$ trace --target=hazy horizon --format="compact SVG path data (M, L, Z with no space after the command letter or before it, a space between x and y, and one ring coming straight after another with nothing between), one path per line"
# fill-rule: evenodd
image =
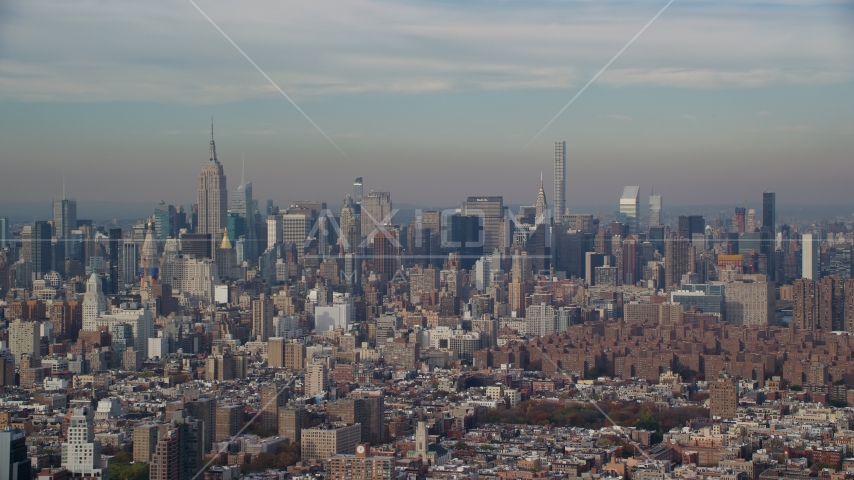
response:
M77 201L78 218L102 222L113 220L122 221L141 220L152 215L157 202L123 203ZM782 224L791 221L817 220L824 218L831 220L850 220L854 213L854 207L847 204L826 205L792 204L777 203L778 222ZM4 216L14 223L27 223L36 220L50 220L52 215L50 200L46 202L3 202L0 206L0 216ZM743 206L743 202L732 204L676 205L664 205L663 216L665 221L674 219L678 215L698 214L707 216L707 221L715 219L721 214L731 219L735 207ZM400 210L393 218L394 223L407 222L414 218L415 209L428 210L442 210L448 208L457 208L461 205L417 205L395 201L393 191L392 198L395 208ZM602 218L612 218L619 207L613 203L599 205L568 205L572 213L600 214ZM645 197L641 200L641 220L646 221L648 214L648 204ZM757 218L761 215L762 204L755 201L748 203L747 208L757 211ZM512 213L516 213L519 206L532 204L528 203L505 203ZM337 216L342 204L327 202L327 206ZM282 209L287 208L292 202L275 202ZM259 208L264 208L267 199L259 199ZM292 199L294 200L324 201L316 198ZM183 204L186 209L190 204Z

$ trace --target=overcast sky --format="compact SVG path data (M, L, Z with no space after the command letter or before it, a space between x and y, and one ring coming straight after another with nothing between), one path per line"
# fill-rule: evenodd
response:
M64 172L69 195L83 201L192 203L200 169L208 154L211 114L214 118L219 159L224 164L230 191L239 184L243 155L256 198L286 204L301 198L340 204L356 176L364 176L365 189L390 190L394 202L438 206L458 204L468 195L504 195L508 203L534 203L542 170L550 203L554 141L567 141L567 205L617 203L623 185L640 185L643 198L654 188L668 204L740 204L745 194L755 203L763 190L776 190L779 203L854 203L854 2L794 0L774 2L677 0L528 148L523 148L534 136L667 2L658 0L411 2L399 1L301 2L193 0L264 70L347 155L343 155L262 76L188 0L129 2L80 0L0 1L0 203L48 201L61 193Z

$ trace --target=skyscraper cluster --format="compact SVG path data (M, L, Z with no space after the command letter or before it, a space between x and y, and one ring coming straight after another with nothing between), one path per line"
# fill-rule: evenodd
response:
M698 388L706 394L714 426L738 416L745 386L755 407L761 390L799 385L812 402L854 401L854 392L841 383L851 379L849 335L854 332L854 229L847 221L803 221L778 208L775 192L762 192L760 211L745 204L715 210L664 205L661 190L650 191L648 211L641 206L641 186L625 186L604 214L568 204L566 142L555 142L553 191L544 177L530 179L528 200L517 206L495 192L462 192L449 208L402 210L392 191L361 176L342 188L341 208L316 197L260 207L244 174L230 197L212 133L208 158L202 160L194 205L153 204L149 216L126 222L80 219L73 199L54 200L53 218L17 224L0 217L0 310L7 326L0 339L0 396L10 392L4 407L32 417L62 419L61 425L0 415L6 422L41 431L29 438L33 465L47 462L35 444L61 445L60 467L45 467L40 476L98 478L147 467L149 479L197 479L205 462L233 464L209 468L204 478L233 478L243 465L261 471L273 462L299 476L327 468L332 478L392 479L396 472L421 477L453 459L451 445L472 462L486 455L464 453L458 439L510 438L492 427L470 434L474 406L505 414L527 398L573 394L585 378L613 377L618 391L662 405L683 406ZM14 478L30 478L24 430L0 430L0 449ZM391 455L407 457L405 463L371 453L371 447L397 441ZM543 475L539 456L513 456L517 464ZM624 438L641 441L651 433L636 427ZM598 455L605 459L616 450L610 442ZM686 444L682 460L699 462ZM592 468L582 460L558 468ZM736 463L738 451L717 452ZM636 388L644 382L662 384L663 388ZM668 444L692 438L683 431ZM811 409L810 422L826 413ZM485 388L466 388L485 380Z

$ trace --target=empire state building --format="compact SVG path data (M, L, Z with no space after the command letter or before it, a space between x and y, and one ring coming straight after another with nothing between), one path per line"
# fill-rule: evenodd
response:
M212 239L218 239L222 231L226 226L227 208L227 195L226 178L224 174L223 167L217 159L212 125L211 131L210 154L209 159L202 167L199 181L198 200L198 222L197 233L210 234Z

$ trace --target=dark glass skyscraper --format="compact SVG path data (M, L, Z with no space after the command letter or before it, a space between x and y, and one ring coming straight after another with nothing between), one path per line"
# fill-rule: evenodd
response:
M775 256L776 244L776 196L774 192L763 192L762 232L768 237L767 244L762 245L762 252L768 257L768 271L769 279L776 280L775 276L776 272Z
M109 257L109 274L110 272L109 285L111 294L117 294L119 290L119 286L123 284L123 280L119 279L122 262L123 247L122 230L119 228L111 228L109 231L109 241L108 245L109 249L108 253Z
M483 217L456 213L452 215L446 215L442 217L442 248L445 253L455 253L459 255L461 268L471 269L478 258L485 253Z
M695 215L686 216L680 215L678 218L678 232L681 237L691 240L694 234L700 234L705 233L705 222L703 216Z
M22 257L32 262L33 270L39 280L43 274L50 271L52 264L51 260L52 246L51 240L52 236L52 229L50 223L46 221L37 221L30 225L24 226L22 233L22 240L23 248Z
M776 196L774 192L763 192L763 208L762 227L768 227L772 233L772 237L775 232L776 218Z
M168 237L177 238L177 231L176 227L177 219L177 211L173 205L167 205L162 202L156 206L154 214L155 218L155 230L158 242L161 247L165 242Z

